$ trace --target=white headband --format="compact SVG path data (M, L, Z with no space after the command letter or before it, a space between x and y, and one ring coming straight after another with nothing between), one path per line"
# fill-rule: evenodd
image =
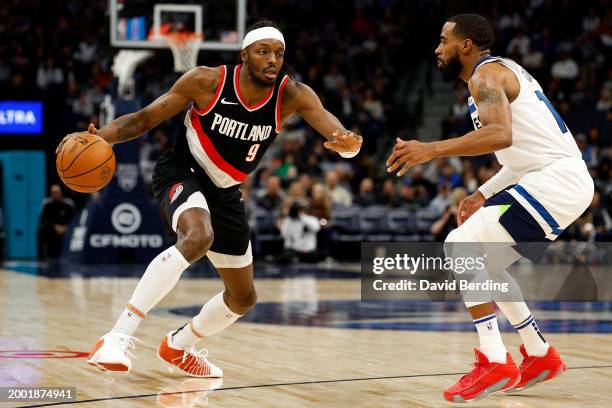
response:
M247 33L243 40L242 45L242 49L246 48L255 42L265 39L274 39L279 40L285 47L285 43L283 35L279 30L270 26L262 27L251 31Z

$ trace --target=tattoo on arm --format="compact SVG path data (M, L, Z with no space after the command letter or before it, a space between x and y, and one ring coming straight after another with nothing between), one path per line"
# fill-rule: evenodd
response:
M197 82L198 88L206 92L215 92L217 87L214 85L216 85L214 80L209 80L199 79Z
M496 104L502 101L502 99L500 91L496 89L489 88L486 83L482 82L479 86L478 91L478 100L479 104Z
M121 142L127 140L129 140L139 135L141 127L141 122L133 115L129 115L129 116L117 123L117 135L118 139L117 142Z

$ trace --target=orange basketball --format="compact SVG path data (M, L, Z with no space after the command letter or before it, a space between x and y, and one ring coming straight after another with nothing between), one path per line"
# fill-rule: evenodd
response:
M114 175L116 164L114 153L110 145L103 139L95 135L90 134L75 136L71 138L63 145L56 158L56 167L59 175L64 184L73 190L80 192L87 193L98 191L108 184Z

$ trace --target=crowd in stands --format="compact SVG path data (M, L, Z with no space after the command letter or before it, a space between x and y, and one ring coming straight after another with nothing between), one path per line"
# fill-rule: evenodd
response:
M281 222L296 202L302 212L317 217L324 228L332 224L336 208L379 206L416 212L426 209L434 215L428 233L441 241L453 226L457 202L493 175L500 167L491 156L463 159L441 159L414 168L403 178L385 176L384 161L396 135L414 136L415 123L406 120L404 98L416 65L432 57L444 15L450 13L446 2L362 0L350 8L338 1L291 1L275 0L267 2L248 1L249 22L265 17L277 20L288 42L286 60L297 70L297 79L308 84L318 93L326 107L340 118L347 128L365 136L362 153L355 159L345 160L323 148L323 139L301 120L291 120L268 152L258 171L241 187L254 229L259 208L277 214ZM609 240L612 229L612 172L610 147L612 134L612 70L609 57L612 44L612 14L605 0L588 2L570 1L525 0L513 2L464 2L452 2L458 13L468 9L492 18L496 39L492 52L515 59L533 74L572 131L596 182L597 192L592 205L574 227L566 231L565 238ZM111 69L114 52L109 43L107 0L47 3L43 0L5 0L0 5L0 92L8 99L43 97L52 105L58 135L86 128L89 122L99 123L99 104L114 84ZM145 105L169 88L176 78L168 52L144 63L136 72L137 94ZM171 147L173 138L183 136L182 117L159 126L141 140L141 169L148 182L158 155ZM449 101L449 116L444 119L442 138L456 137L471 130L465 85L457 84L455 101ZM238 62L237 53L205 53L198 62L209 66Z

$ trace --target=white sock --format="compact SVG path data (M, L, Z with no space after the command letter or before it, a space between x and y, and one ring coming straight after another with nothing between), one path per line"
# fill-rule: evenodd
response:
M544 338L541 333L525 302L497 302L499 308L518 332L523 342L527 354L531 356L543 356L548 353L549 345Z
M502 363L506 363L507 351L502 341L497 322L497 315L492 314L473 321L478 333L480 344L479 350L488 357L489 362Z
M236 321L242 316L231 311L223 299L223 292L220 292L208 301L202 308L199 314L193 318L190 322L175 332L171 337L171 347L185 349L189 348L201 339L212 335L224 329Z
M151 261L132 295L127 307L121 315L112 331L132 335L135 330L144 317L157 303L162 300L176 284L182 273L189 265L189 263L178 250L176 246L172 246L159 254Z
M126 334L131 336L145 316L145 314L136 308L132 305L128 303L120 316L111 332L118 332Z

